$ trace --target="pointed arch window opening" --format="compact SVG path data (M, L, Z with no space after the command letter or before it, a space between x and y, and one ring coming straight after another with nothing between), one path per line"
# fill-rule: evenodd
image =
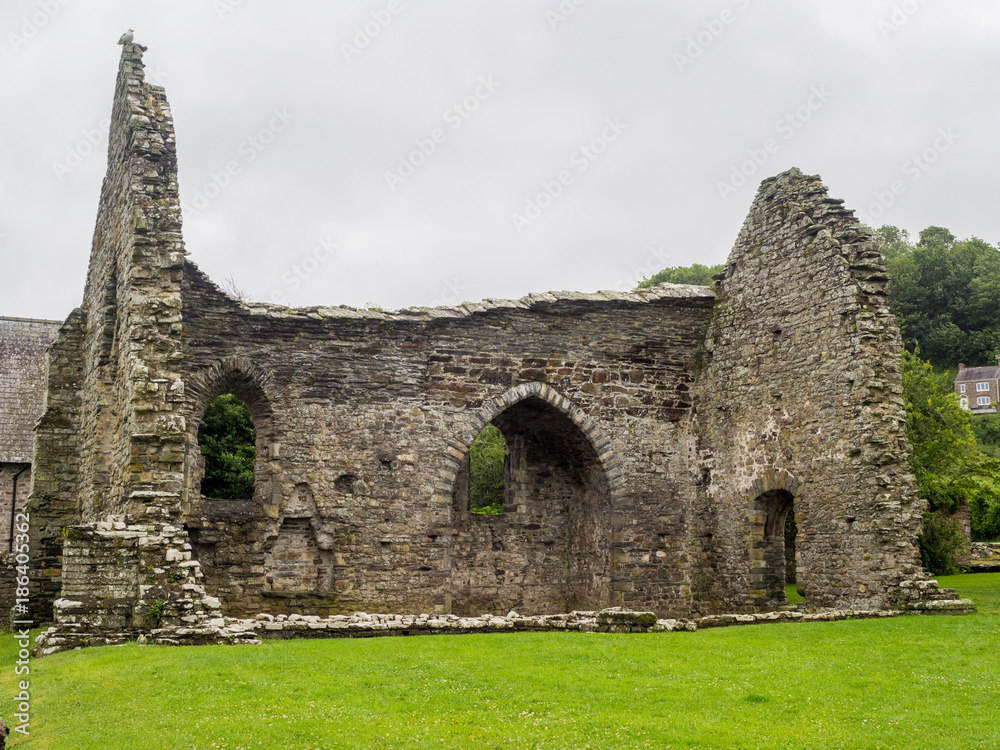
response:
M198 444L204 463L201 480L201 497L223 500L248 500L254 497L255 481L257 431L245 402L231 392L226 392L215 398L207 407L198 430Z
M494 424L487 424L470 446L468 457L468 477L469 513L487 516L503 516L509 497L510 456L505 435Z

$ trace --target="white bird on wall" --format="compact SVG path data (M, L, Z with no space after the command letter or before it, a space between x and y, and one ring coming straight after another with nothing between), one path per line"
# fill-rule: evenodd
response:
M128 44L132 43L134 38L133 29L128 29L128 31L121 36L117 43L120 45Z

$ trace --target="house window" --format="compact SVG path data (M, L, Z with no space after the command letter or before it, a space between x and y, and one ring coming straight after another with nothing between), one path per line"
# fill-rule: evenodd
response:
M965 384L960 384L959 389L960 389L960 393L965 393Z
M977 406L990 406L990 396L981 396L977 398Z
M989 391L989 382L980 382L976 384L976 391L981 392Z

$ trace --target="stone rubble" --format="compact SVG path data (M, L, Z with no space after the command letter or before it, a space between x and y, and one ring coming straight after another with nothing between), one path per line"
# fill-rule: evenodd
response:
M1000 572L1000 542L979 542L971 544L970 548L969 559L964 563L970 572Z
M192 625L155 628L147 633L126 632L95 634L53 626L36 637L35 657L88 646L119 645L131 642L154 645L259 645L264 640L280 640L304 638L336 638L530 632L643 633L693 632L697 630L740 625L892 618L908 614L900 610L833 610L813 613L790 610L760 613L711 615L694 619L657 619L654 613L610 608L598 611L576 611L562 614L525 616L512 612L505 616L487 614L476 617L425 614L407 615L357 613L331 616L258 614L255 618L199 618ZM917 613L967 614L975 609L969 599L953 601L916 602L913 611Z

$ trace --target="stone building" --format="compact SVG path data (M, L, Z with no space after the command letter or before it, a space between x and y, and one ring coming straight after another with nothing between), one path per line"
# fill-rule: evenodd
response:
M14 603L16 580L15 520L27 501L31 484L31 468L34 425L42 412L45 389L45 352L59 322L0 317L0 612L9 612Z
M31 468L34 424L41 415L45 390L45 353L60 322L0 317L0 552L12 549L11 519L15 513L22 510L31 486Z
M82 305L60 327L49 358L47 407L36 431L37 472L32 495L33 615L75 627L133 632L154 622L193 622L199 613L496 612L547 613L618 605L673 616L764 610L785 604L785 522L794 514L796 580L809 608L885 608L901 600L901 584L921 574L915 542L924 509L907 468L897 323L887 310L887 278L877 244L818 178L793 170L763 182L715 288L666 285L630 293L557 293L393 313L333 306L296 309L237 300L224 293L188 259L182 237L173 123L163 89L144 82L140 48L125 44L116 89L105 178ZM245 402L257 431L253 499L221 500L202 496L198 428L208 404L226 392ZM504 512L496 517L469 513L468 448L487 423L502 431L507 445Z
M998 357L998 366L975 367L969 368L963 364L959 364L959 371L954 382L955 392L959 398L961 407L976 414L996 413L997 405L1000 401L1000 357Z

